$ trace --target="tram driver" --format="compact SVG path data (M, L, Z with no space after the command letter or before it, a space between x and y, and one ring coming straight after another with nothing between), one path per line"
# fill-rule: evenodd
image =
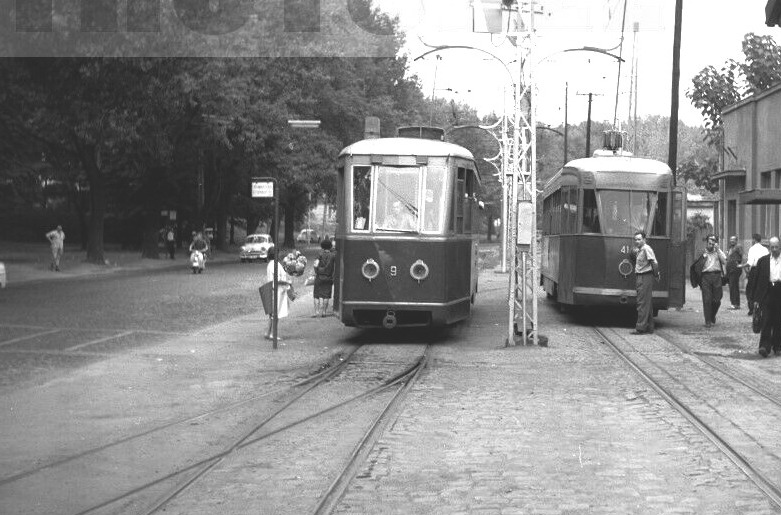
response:
M383 228L393 230L410 231L415 230L415 219L404 207L399 200L393 202L392 207L392 212L385 217Z

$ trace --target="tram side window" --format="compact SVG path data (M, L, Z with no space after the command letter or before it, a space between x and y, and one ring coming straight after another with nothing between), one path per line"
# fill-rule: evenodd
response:
M553 195L552 202L552 210L553 214L552 225L552 234L561 234L561 190L557 190Z
M353 170L353 230L368 230L369 226L371 202L371 168L367 166L355 166Z
M653 236L667 236L667 217L668 195L665 191L658 194L651 234Z
M578 190L573 187L562 187L563 224L562 233L565 234L572 234L576 232L578 216L577 212Z
M466 173L466 168L457 168L457 176L455 196L455 232L458 234L464 234L464 202Z
M475 180L474 171L468 168L466 178L466 192L463 199L464 207L464 214L465 220L464 224L466 233L472 233L473 229L472 224L472 203L475 198Z
M601 233L599 218L598 209L595 190L583 189L583 222L582 233Z

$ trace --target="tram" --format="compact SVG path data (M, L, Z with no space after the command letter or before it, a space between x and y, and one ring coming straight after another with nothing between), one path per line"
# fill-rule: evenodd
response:
M685 290L686 195L684 189L675 187L672 172L666 164L655 160L635 157L621 150L621 134L609 131L605 135L605 148L595 152L593 157L573 160L565 165L544 187L542 206L541 284L550 298L556 299L563 311L570 306L636 306L635 276L631 259L634 233L644 231L660 265L661 281L655 282L652 295L654 317L661 310L683 306Z
M337 262L334 293L336 309L344 325L359 327L432 327L448 325L469 317L478 285L478 240L481 223L478 197L480 181L473 155L465 148L444 141L444 131L434 128L400 128L399 137L366 139L344 148L338 156L337 203Z

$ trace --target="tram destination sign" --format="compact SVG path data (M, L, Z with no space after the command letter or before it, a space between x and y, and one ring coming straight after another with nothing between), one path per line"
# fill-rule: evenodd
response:
M251 181L251 198L259 198L274 199L274 178L253 178Z

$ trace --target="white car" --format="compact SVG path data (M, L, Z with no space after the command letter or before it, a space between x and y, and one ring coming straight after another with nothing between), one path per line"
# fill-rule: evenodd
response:
M297 242L310 243L315 243L319 242L319 237L317 232L313 229L302 229L296 239Z
M246 236L245 244L240 249L239 257L242 263L249 261L260 260L268 261L268 250L274 246L274 245L269 234L254 234Z

